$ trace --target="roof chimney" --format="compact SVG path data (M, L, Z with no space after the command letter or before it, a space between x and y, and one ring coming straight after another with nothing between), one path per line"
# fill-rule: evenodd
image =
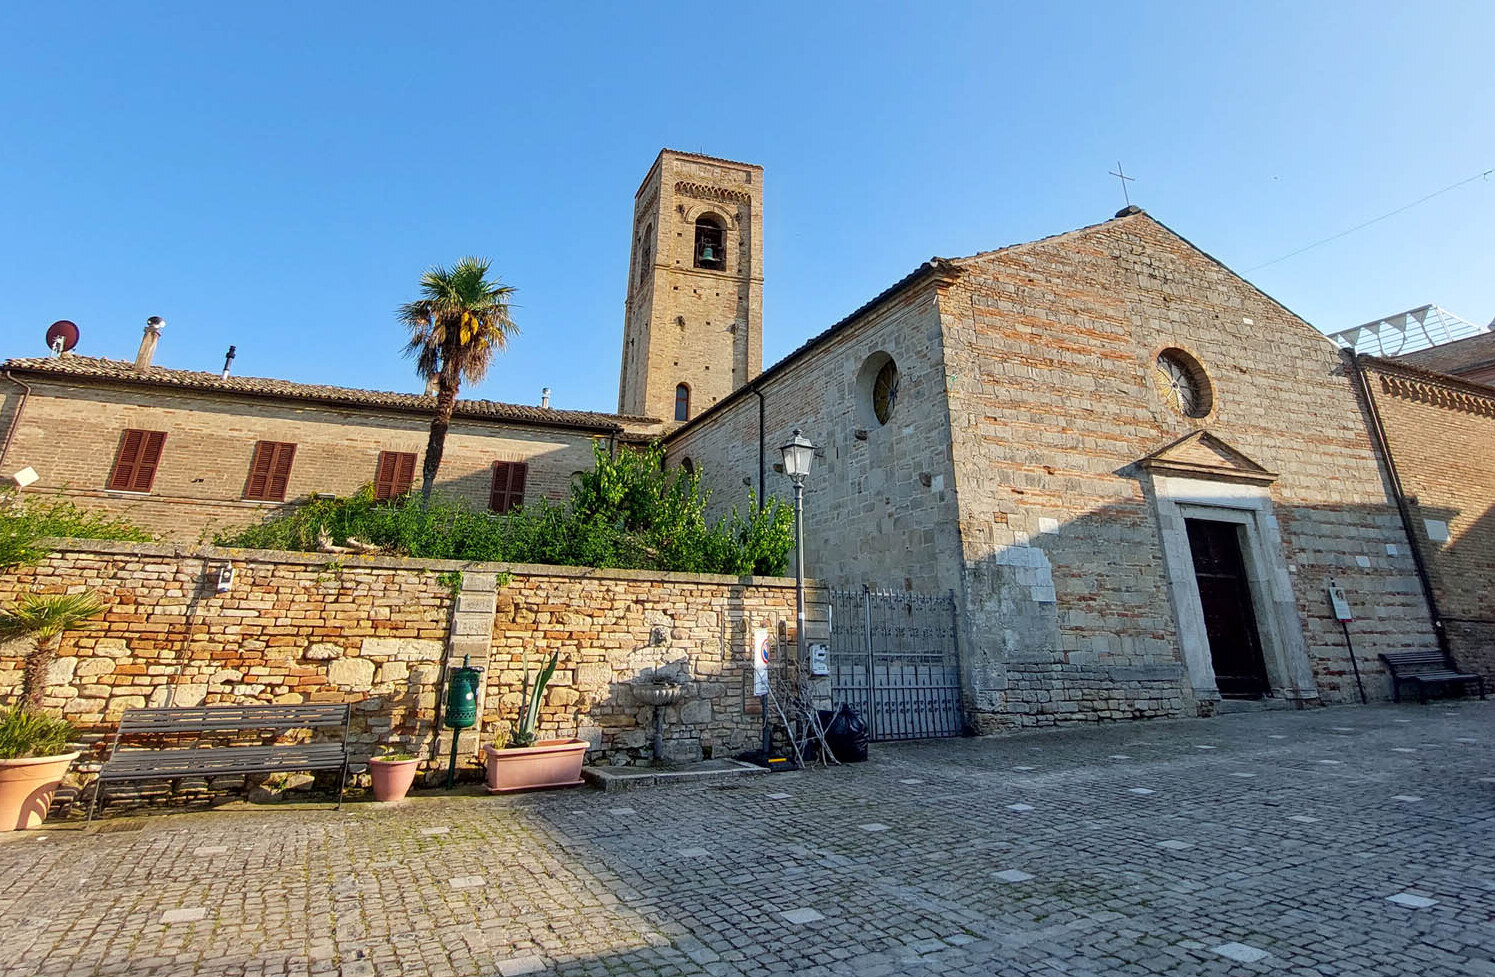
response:
M545 386L542 390L542 395L540 405L541 408L549 409L550 405L550 400L551 388Z
M225 360L220 379L227 380L230 375L231 365L236 355L236 347L232 344L227 351Z
M142 339L134 366L138 370L143 372L151 366L154 353L158 344L161 332L165 325L165 320L158 316L152 316L147 319Z

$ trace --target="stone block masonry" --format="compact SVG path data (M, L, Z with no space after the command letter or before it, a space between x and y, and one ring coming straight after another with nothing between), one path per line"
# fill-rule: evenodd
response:
M541 738L581 735L593 743L590 762L647 762L652 712L628 692L632 681L664 673L685 682L686 697L665 716L669 754L679 760L751 749L761 722L751 691L749 640L753 628L779 629L794 619L794 582L782 579L349 557L150 544L71 541L41 563L0 573L0 606L10 606L21 594L99 590L111 606L94 628L67 634L49 676L44 704L78 724L88 741L102 741L127 707L355 701L352 741L359 759L386 743L444 762L433 726L444 663L460 664L464 652L486 668L480 733L462 738L465 756L505 735L518 707L526 663L532 671L554 650L561 660L541 713ZM20 694L25 646L0 645L0 702L14 703ZM227 563L236 569L231 591L216 593L218 570Z

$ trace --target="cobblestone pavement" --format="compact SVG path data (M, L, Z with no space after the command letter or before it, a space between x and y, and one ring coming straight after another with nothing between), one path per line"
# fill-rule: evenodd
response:
M0 845L0 973L35 975L401 974L426 975L966 974L1112 975L1193 974L1495 975L1495 702L1329 709L1026 734L1002 738L876 745L873 762L841 770L743 778L729 787L656 789L618 794L579 790L516 798L428 797L397 807L194 813L107 820L103 832L68 828L10 835Z

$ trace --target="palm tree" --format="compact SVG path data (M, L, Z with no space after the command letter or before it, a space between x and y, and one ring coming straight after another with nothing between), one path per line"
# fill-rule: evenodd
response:
M34 642L34 648L26 658L23 677L23 705L30 710L40 709L45 689L47 671L54 660L64 632L86 628L91 619L104 611L108 605L96 591L59 595L28 595L20 598L14 610L0 615L0 641L30 637Z
M398 317L412 332L405 354L415 359L418 376L437 380L437 400L422 470L422 499L430 499L443 453L445 439L462 379L477 383L485 376L495 352L504 349L510 336L518 331L510 316L509 299L515 289L487 279L491 261L468 256L449 269L437 266L425 271L420 283L422 297L399 308Z

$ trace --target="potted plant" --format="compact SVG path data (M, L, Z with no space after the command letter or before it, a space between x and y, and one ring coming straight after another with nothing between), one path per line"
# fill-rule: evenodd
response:
M377 802L393 802L403 800L414 782L420 760L407 752L394 752L387 750L369 760L373 794Z
M37 595L33 594L22 597L12 611L0 615L0 640L31 638L34 646L26 656L23 675L23 704L27 709L35 711L41 708L49 670L65 632L88 627L91 620L106 609L105 601L95 591L69 594Z
M78 751L67 751L66 745L74 730L66 720L22 707L0 710L0 833L37 827L45 820L53 797L73 760L80 756Z
M529 668L526 662L519 716L501 746L485 745L486 781L489 792L502 793L546 787L576 786L582 784L581 771L588 743L578 738L537 740L536 728L544 695L557 667L559 651L543 664L531 687Z
M0 640L31 639L32 647L24 659L21 706L0 713L0 832L36 827L45 819L52 798L78 752L65 750L73 728L65 720L41 713L48 673L65 632L86 627L107 605L96 592L84 592L72 594L23 596L12 611L0 615Z

